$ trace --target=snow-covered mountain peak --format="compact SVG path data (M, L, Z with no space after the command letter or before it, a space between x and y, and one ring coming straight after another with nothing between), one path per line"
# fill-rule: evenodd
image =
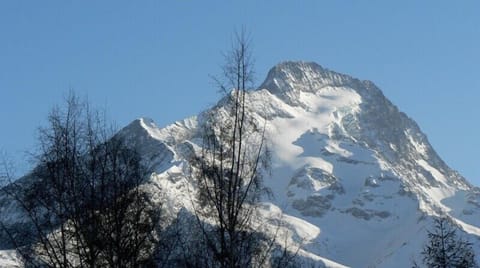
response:
M311 62L283 62L272 68L260 88L265 89L273 95L272 100L280 99L282 104L275 104L277 114L289 114L287 117L274 117L269 120L269 137L273 145L274 165L272 180L266 181L285 205L284 212L307 219L317 226L323 226L323 242L340 236L349 231L331 223L338 221L360 220L359 225L365 220L373 231L395 225L397 229L381 241L373 239L379 247L366 255L371 256L383 251L386 256L394 252L400 255L408 252L398 240L419 246L415 240L417 235L401 225L418 230L418 224L425 215L450 215L465 230L471 234L480 235L479 220L471 216L480 212L480 204L477 191L459 174L448 167L435 151L417 124L388 100L374 83L331 71ZM344 262L349 265L365 267L398 267L381 256L375 265L368 259L352 255L352 259ZM363 230L349 236L350 241L372 240L371 236L376 233ZM328 255L334 260L344 258L341 252L347 252L351 244L339 245L337 257L332 250Z
M149 135L152 130L154 131L158 129L158 128L152 119L146 117L142 117L134 120L129 124L120 130L119 135L136 136L140 136Z
M377 192L378 197L396 199L391 196L410 196L416 202L419 209L428 214L437 215L448 210L441 200L454 198L459 191L471 191L472 187L465 179L446 165L436 153L416 123L403 113L385 97L379 88L369 81L364 81L329 70L311 62L283 62L272 68L259 90L248 92L249 111L259 120L266 120L267 138L272 147L273 165L272 180L265 180L277 197L288 205L285 211L302 216L325 216L331 208L349 213L355 217L389 219L386 212L398 204L378 200L365 192ZM173 154L176 161L181 160L192 144L200 147L202 117L212 113L204 112L198 116L179 121L162 129L157 128L151 121L144 119L139 121L143 129L153 138L166 146ZM211 109L221 120L227 113L228 99L224 98ZM388 204L381 210L366 205L377 202ZM381 185L390 185L387 191ZM346 199L339 196L351 196ZM336 200L343 200L335 205Z
M329 138L349 138L373 150L387 162L397 164L407 159L411 161L424 160L432 163L450 174L446 183L469 187L467 182L457 174L449 169L436 153L416 123L403 113L383 95L382 91L372 82L358 79L326 69L314 62L292 61L287 61L274 66L269 72L259 89L265 89L291 107L300 107L308 111L318 111L311 116L328 116L331 120L323 125L329 129ZM435 184L432 180L422 181L422 184Z
M327 69L314 62L296 61L285 61L271 68L265 80L259 88L262 89L266 89L286 102L293 105L299 105L297 98L300 91L315 93L325 87L332 86L330 87L349 86L355 89L355 84L359 85L363 83L368 84L368 82L363 82L347 75L338 73Z
M432 216L449 215L470 238L480 253L480 192L442 161L417 124L388 100L374 83L329 70L315 63L286 61L273 67L258 90L247 91L248 112L266 128L266 140L272 155L272 170L264 181L273 193L274 200L265 199L262 212L265 222L273 215L281 215L282 232L290 234L289 240L301 247L299 254L318 261L328 267L410 267L412 258L418 258ZM226 96L208 111L160 128L149 118L139 118L121 130L117 135L122 135L128 143L138 148L143 157L154 163L155 171L149 182L153 193L165 205L169 215L176 215L181 210L191 210L196 184L189 171L189 158L202 144L202 125L209 115L219 120L228 120L229 100Z

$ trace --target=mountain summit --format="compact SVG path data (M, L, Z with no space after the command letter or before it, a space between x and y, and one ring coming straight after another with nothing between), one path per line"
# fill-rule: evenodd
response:
M449 215L474 245L475 252L480 252L480 191L442 161L416 123L392 104L374 84L326 69L313 62L282 62L272 68L258 90L248 92L249 111L258 119L266 122L266 137L272 153L272 169L264 184L272 190L273 198L263 198L261 221L277 218L283 223L281 228L290 243L300 247L299 255L316 261L321 267L410 267L413 259L419 260L422 246L426 239L426 230L431 228L433 216ZM182 210L192 210L191 197L195 184L189 174L189 154L201 145L201 123L204 117L200 114L160 129L150 119L138 119L120 131L148 158L155 158L156 171L148 182L153 195L167 206L167 214L174 217ZM221 101L211 109L220 113L226 108Z
M430 228L433 216L449 215L475 244L476 249L480 251L480 244L477 239L480 235L480 205L479 192L460 175L445 164L432 147L416 123L393 105L373 83L328 70L313 62L284 62L273 67L260 87L248 94L250 109L257 118L266 120L267 137L272 153L272 175L265 180L266 185L273 191L274 199L265 199L265 217L281 214L293 242L301 244L301 255L317 260L327 266L374 267L405 267L411 264L413 258L419 259L419 253L426 238L426 229ZM186 154L191 147L200 146L201 130L197 127L202 120L202 114L160 129L156 128L151 124L145 125L152 137L164 143L174 155L171 166L163 172L152 176L152 182L165 191L173 213L183 207L190 207L182 200L189 200L188 189L194 187L185 174L188 164ZM224 104L221 100L214 108L220 113Z

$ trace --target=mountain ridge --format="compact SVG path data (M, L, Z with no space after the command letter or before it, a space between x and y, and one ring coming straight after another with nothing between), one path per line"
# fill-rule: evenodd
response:
M411 258L418 258L425 234L433 216L448 215L472 238L478 240L480 233L480 222L472 216L480 213L479 196L469 182L446 164L437 154L417 124L388 100L373 82L330 71L315 63L288 61L273 67L260 87L248 94L249 109L259 121L267 120L267 136L274 152L272 176L264 180L275 196L275 200L266 202L281 210L283 214L304 220L323 231L310 233L303 247L305 255L311 254L353 267L403 267L410 264ZM176 153L178 164L171 173L180 178L188 164L184 157L191 148L200 146L198 127L203 119L201 115L186 120L175 123L159 131L176 137L179 132L182 138L171 139L170 146ZM350 244L369 240L374 247L362 250L364 254L348 253ZM372 239L376 232L365 231L392 229L384 238ZM220 101L213 109L221 114L224 102ZM346 239L344 233L350 228L357 231ZM341 228L333 223L345 221L347 229ZM290 223L293 230L304 228Z
M300 246L299 256L317 261L319 267L406 267L414 259L420 259L419 253L426 238L426 229L430 228L434 216L448 215L471 240L476 251L480 253L480 191L445 163L435 151L418 125L385 97L380 89L371 81L358 79L329 70L313 62L285 61L273 67L260 87L247 93L248 110L257 122L265 123L267 140L272 152L272 169L264 184L275 194L273 199L266 198L262 200L260 221L276 218L284 223L281 232L293 246ZM182 211L192 211L192 201L196 185L189 171L189 159L201 146L202 124L208 112L212 112L221 120L225 120L226 102L222 100L205 112L160 128L149 118L138 118L118 132L147 159L154 159L155 171L147 183L156 201L163 204L169 217L174 218Z

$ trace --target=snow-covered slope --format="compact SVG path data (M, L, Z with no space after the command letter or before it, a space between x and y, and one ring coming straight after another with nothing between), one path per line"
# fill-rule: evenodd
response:
M426 228L430 227L432 216L448 213L462 227L475 245L475 249L480 252L480 205L479 192L457 173L449 168L436 153L416 123L395 107L372 82L360 80L325 69L315 63L301 62L284 62L271 69L265 81L259 89L248 94L252 110L259 119L267 119L267 135L273 154L272 175L264 181L274 194L274 200L265 200L265 216L280 215L292 233L292 239L301 242L305 254L323 259L327 266L336 266L331 262L352 267L408 267L413 258L419 259L418 254L426 236ZM184 174L185 166L189 164L184 159L186 149L199 143L198 122L201 115L174 124L160 130L150 123L145 123L145 127L152 136L166 143L176 155L169 170L154 176L152 182L171 194L177 209L182 206L180 200L192 200L188 196L190 184ZM212 109L222 109L222 102Z
M447 166L436 153L416 123L395 107L372 82L360 80L325 69L315 63L303 62L284 62L272 68L263 84L256 90L248 93L250 110L258 120L266 120L267 138L272 154L272 172L264 181L274 194L273 199L265 198L260 223L272 218L280 218L283 222L281 233L287 235L291 245L301 245L300 255L315 261L321 266L332 267L409 267L413 258L420 259L419 253L426 237L426 228L430 228L433 217L445 213L451 216L474 244L475 251L480 253L480 191ZM203 115L201 114L160 129L149 119L142 118L134 121L119 133L139 147L145 158L154 159L155 172L148 183L155 197L163 202L169 214L175 216L182 208L191 209L195 187L188 173L188 159L194 148L200 145L200 124ZM225 103L221 100L214 108L220 113Z

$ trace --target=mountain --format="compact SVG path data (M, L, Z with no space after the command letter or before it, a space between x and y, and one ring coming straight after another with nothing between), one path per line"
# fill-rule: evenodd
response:
M426 239L426 230L431 229L433 217L445 214L450 216L473 245L476 252L480 252L480 191L459 174L447 166L434 150L416 123L392 104L372 82L359 80L346 75L331 71L311 62L283 62L272 68L261 86L247 95L249 109L255 118L266 122L266 136L272 155L272 169L265 181L274 196L263 199L259 222L269 222L273 218L282 220L280 233L286 237L290 245L300 247L299 256L316 261L319 267L409 267L414 259L421 260L419 253ZM205 112L162 128L157 127L152 120L144 118L137 119L118 133L139 149L144 158L154 160L155 172L147 183L156 200L166 205L166 211L173 219L181 210L192 211L192 194L195 190L195 184L189 174L189 156L196 147L200 146L202 131L200 127ZM218 113L225 109L225 101L221 100L212 109Z

